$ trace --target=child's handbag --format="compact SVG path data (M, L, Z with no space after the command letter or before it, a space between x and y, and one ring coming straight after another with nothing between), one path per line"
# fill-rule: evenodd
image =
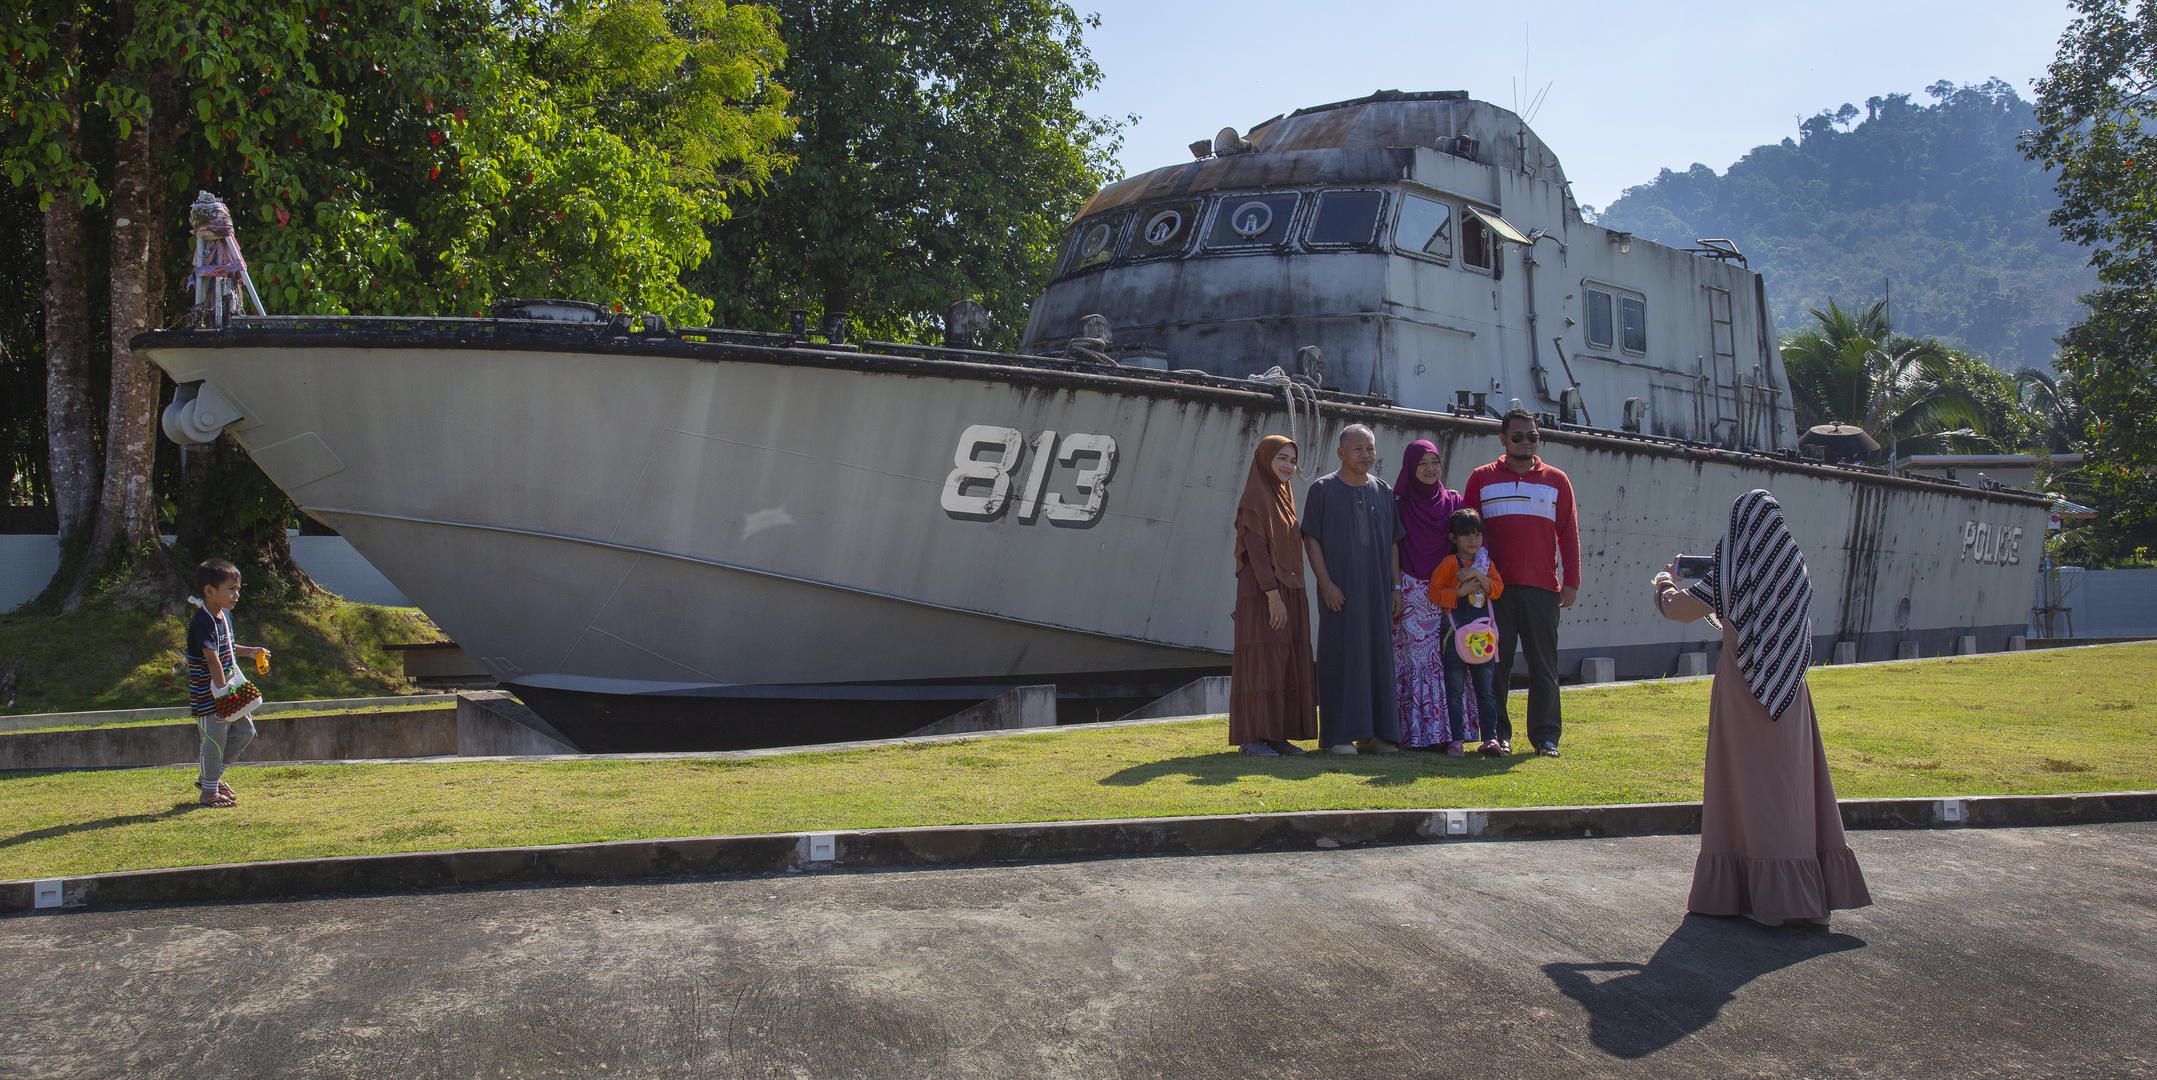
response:
M228 722L236 721L252 714L261 705L262 697L258 689L241 675L236 668L228 669L227 685L223 688L228 692L216 697L214 707L219 719Z
M1452 637L1456 652L1466 664L1479 665L1493 661L1497 652L1498 632L1492 617L1484 616L1459 626Z

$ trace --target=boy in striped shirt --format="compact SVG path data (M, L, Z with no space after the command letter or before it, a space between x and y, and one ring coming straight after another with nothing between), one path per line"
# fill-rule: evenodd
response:
M238 805L235 792L221 779L228 766L239 757L257 733L249 715L229 722L220 718L215 705L238 677L237 658L267 657L268 649L235 645L228 614L238 600L242 578L234 565L223 559L209 559L198 566L196 580L200 598L189 598L197 607L186 636L191 711L202 732L201 769L197 783L201 805L224 808Z

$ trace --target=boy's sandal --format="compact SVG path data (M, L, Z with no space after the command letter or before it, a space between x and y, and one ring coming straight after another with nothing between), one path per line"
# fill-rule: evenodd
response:
M232 800L236 805L238 801L236 792L224 781L220 780L218 783L218 794L223 797Z
M206 793L198 800L198 804L205 807L220 808L232 808L238 805L235 799L219 791L218 793Z

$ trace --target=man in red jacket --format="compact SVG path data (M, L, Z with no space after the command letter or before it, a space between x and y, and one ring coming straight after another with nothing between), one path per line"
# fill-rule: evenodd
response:
M1507 706L1507 693L1517 644L1527 652L1529 680L1527 729L1530 741L1538 753L1557 758L1562 728L1557 667L1558 611L1575 603L1581 575L1579 535L1573 488L1564 471L1545 465L1536 454L1541 434L1533 414L1517 407L1505 415L1502 428L1506 454L1501 460L1474 469L1464 487L1465 503L1483 516L1492 560L1507 589L1493 600L1500 639L1494 677L1498 690L1497 738L1509 753L1512 728Z

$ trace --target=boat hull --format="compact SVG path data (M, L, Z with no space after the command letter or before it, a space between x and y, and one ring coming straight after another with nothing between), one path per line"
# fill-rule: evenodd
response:
M1232 518L1253 444L1288 425L1281 399L1264 386L1197 385L1030 366L669 341L604 343L554 336L382 339L380 334L225 331L145 334L137 346L181 383L213 385L243 416L228 429L305 512L333 526L496 676L513 685L635 696L717 685L976 680L1220 667L1232 647ZM1647 579L1675 553L1711 551L1731 498L1756 486L1775 491L1813 570L1819 655L1852 640L1861 659L1890 658L1905 640L1933 655L1967 634L1996 650L2024 626L2047 508L2032 498L1666 443L1564 431L1546 440L1545 459L1572 475L1578 494L1586 583L1561 628L1561 665L1571 674L1585 656L1613 657L1622 676L1669 673L1684 652L1717 650L1706 627L1662 621L1647 602ZM1389 479L1409 439L1435 440L1452 487L1500 451L1492 421L1329 403L1306 445L1308 463L1326 462L1341 425L1371 423ZM812 741L820 732L773 718L763 743Z

